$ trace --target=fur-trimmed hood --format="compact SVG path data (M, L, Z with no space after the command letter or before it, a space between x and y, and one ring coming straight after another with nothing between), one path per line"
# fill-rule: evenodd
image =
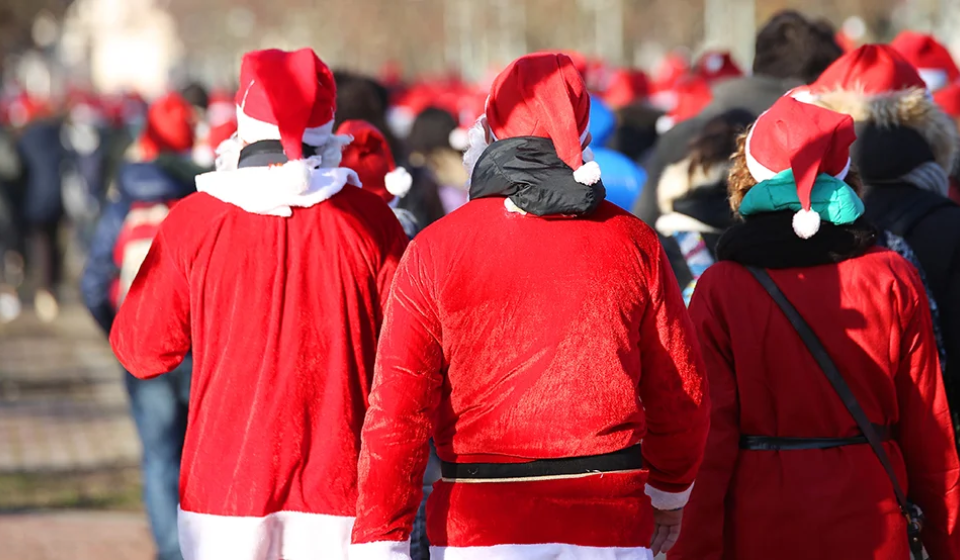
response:
M693 165L690 157L666 167L657 185L658 202L662 214L656 224L656 228L662 235L670 235L683 231L695 231L703 233L720 233L732 223L732 215L727 202L726 189L726 181L730 166L727 162L714 164L707 169Z
M881 127L905 127L916 131L926 141L933 153L936 161L945 171L950 172L956 167L958 156L958 141L960 141L956 124L943 110L939 108L926 90L916 88L907 90L876 94L868 94L861 91L847 90L838 90L818 94L814 102L819 106L849 115L858 123L870 122Z
M673 204L676 200L685 196L695 189L702 187L711 186L725 181L731 165L725 164L716 164L705 170L699 166L692 168L692 159L688 157L665 168L657 184L657 194L659 207L662 214L667 214L674 211Z

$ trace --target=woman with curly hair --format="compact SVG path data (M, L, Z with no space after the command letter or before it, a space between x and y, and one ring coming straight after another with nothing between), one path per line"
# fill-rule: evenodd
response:
M877 232L864 221L859 178L850 168L850 146L856 137L851 117L785 97L760 117L746 136L740 138L728 182L731 207L741 220L718 241L718 261L701 276L690 307L706 363L712 404L712 423L704 462L684 516L684 532L670 560L858 558L906 560L910 555L908 520L900 508L908 496L927 516L919 537L934 560L960 558L960 538L957 531L960 473L924 288L916 270L896 253L875 246Z

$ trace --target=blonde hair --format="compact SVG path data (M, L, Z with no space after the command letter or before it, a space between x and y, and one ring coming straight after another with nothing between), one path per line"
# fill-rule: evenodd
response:
M730 207L739 218L739 208L748 191L758 183L751 174L747 165L746 150L746 140L752 125L737 138L737 149L732 158L732 163L728 177L728 196ZM862 196L863 184L859 174L852 164L850 169L844 180L854 191L858 196Z

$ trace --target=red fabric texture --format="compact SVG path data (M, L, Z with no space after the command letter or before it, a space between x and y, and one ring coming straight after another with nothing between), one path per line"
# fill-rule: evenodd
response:
M803 209L810 210L812 189L818 175L824 172L835 177L845 170L850 160L850 147L856 139L853 117L799 101L789 96L783 96L757 120L749 136L748 153L766 168L776 173L789 169L793 170L799 199Z
M703 110L712 101L713 95L709 85L705 79L695 76L691 76L681 80L675 88L676 104L669 114L675 124L698 116Z
M960 118L960 82L955 82L939 90L933 94L934 100L943 111L955 119Z
M576 479L502 483L460 484L438 481L429 499L427 509L427 531L431 546L482 547L504 544L532 544L559 543L593 547L649 547L653 532L652 508L644 490L647 475L643 472L630 473L611 473Z
M177 93L173 92L165 95L149 106L145 125L140 141L141 154L145 160L151 160L165 152L176 152L180 153L189 151L193 146L195 138L195 117L194 110L186 100Z
M917 69L929 69L943 71L946 75L946 82L951 83L960 79L960 72L949 51L931 35L908 30L902 32L890 43L890 47L896 50Z
M690 308L707 367L712 405L712 423L705 459L684 516L684 531L669 560L808 560L812 558L849 558L908 559L905 525L888 477L868 444L831 449L774 452L740 451L738 444L741 434L770 436L846 438L860 434L855 422L781 310L745 268L728 261L711 266L699 280ZM832 265L769 272L824 345L873 423L891 427L896 439L884 445L905 490L926 514L923 541L932 558L940 560L960 559L958 462L925 293L917 272L902 258L886 250L872 249L864 256Z
M654 92L661 92L674 89L682 78L690 71L690 65L688 59L684 54L675 51L667 54L660 62L655 69L652 82Z
M630 69L616 69L611 74L608 86L603 96L604 101L612 108L616 109L627 106L635 101L646 98L650 92L650 80L643 71Z
M263 516L280 510L353 516L356 500L356 463L385 297L407 238L389 208L372 193L347 187L327 201L308 208L297 208L289 219L252 214L200 192L180 201L164 222L112 328L111 343L120 362L137 378L152 378L174 369L192 347L194 363L188 428L183 453L180 492L181 507L187 511L228 516Z
M914 66L892 47L887 45L869 44L844 54L830 65L813 84L813 88L818 91L826 91L842 89L858 91L867 94L876 94L915 88L925 89L926 85Z
M344 146L340 166L354 170L357 174L365 190L372 192L388 203L396 198L394 194L388 193L385 183L385 176L396 168L395 161L384 136L376 127L364 121L358 120L347 120L342 123L336 133L340 135L349 135L354 138L348 145Z
M251 52L244 55L241 66L240 85L236 100L237 105L244 114L256 120L278 126L285 154L292 160L302 159L302 138L305 129L319 127L333 120L336 103L336 85L331 71L317 56L312 49L305 48L293 52L271 49Z
M420 497L428 437L433 437L440 458L455 462L517 462L608 453L642 442L650 486L666 492L683 492L694 481L706 433L709 405L694 334L676 280L654 232L635 217L606 201L587 218L537 218L507 212L500 197L474 200L417 235L401 262L387 308L360 460L360 493L354 543L407 540ZM635 514L637 502L591 478L598 490L587 500L576 497L580 483L558 482L554 501L539 505L516 502L498 513L518 522L524 508L531 508L546 534L525 524L531 539L549 538L562 543L578 537L561 533L579 521L590 528L588 502L612 508L602 516ZM506 521L484 519L466 511L452 497L446 535L436 535L450 542L514 542L516 533L487 532L487 525L504 528ZM636 532L618 533L623 523L610 523L609 530L590 539L612 545L646 535ZM487 485L488 489L465 489L451 493L464 497L463 507L473 509L469 496L511 492L512 485ZM551 494L539 481L522 492ZM431 507L443 509L441 492Z
M583 165L581 136L586 131L589 124L590 100L583 78L568 55L559 53L537 53L523 56L516 60L498 75L491 89L485 112L491 130L497 139L502 140L509 138L528 136L552 139L560 160L575 170Z

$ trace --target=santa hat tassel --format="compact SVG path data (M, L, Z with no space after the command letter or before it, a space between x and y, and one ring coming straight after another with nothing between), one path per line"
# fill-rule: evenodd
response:
M388 192L396 197L403 198L408 194L412 186L412 177L408 171L403 167L398 167L385 175L385 187Z
M601 171L599 165L594 161L586 162L574 171L574 179L579 183L589 186L596 184L601 179Z
M795 232L801 239L808 239L814 236L819 230L821 222L821 218L819 214L811 209L802 209L794 215L792 223Z

